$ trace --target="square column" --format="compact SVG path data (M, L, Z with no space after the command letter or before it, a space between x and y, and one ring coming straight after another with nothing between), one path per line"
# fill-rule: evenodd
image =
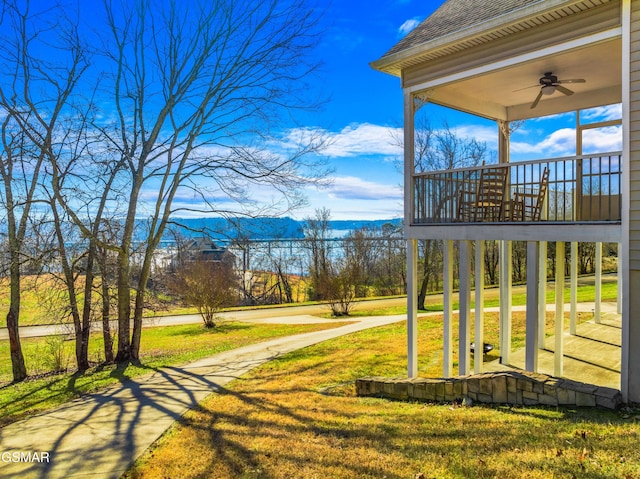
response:
M417 325L417 270L418 266L417 261L418 256L417 239L407 240L407 335L408 378L417 377L418 368L417 343L418 330Z
M470 314L471 310L470 306L471 300L471 241L460 241L460 263L459 267L460 271L459 300L459 375L468 375L470 371Z
M512 241L500 241L500 276L499 280L500 296L500 364L509 364L510 359L512 322Z
M565 242L556 241L556 263L555 286L555 336L554 359L554 375L557 377L563 377L564 336L564 279L565 247Z
M475 345L474 352L474 374L478 374L483 371L484 341L484 288L485 284L484 277L485 270L484 265L484 253L485 245L484 241L480 240L475 242L475 306L474 323L475 327L474 336L474 341Z
M546 297L547 275L548 244L545 240L539 243L539 274L538 285L539 289L538 296L538 315L539 319L538 324L538 346L541 350L545 348L545 336L546 314Z
M539 269L540 263L540 242L530 241L527 244L526 278L526 301L525 352L525 370L532 372L537 372L538 358L539 309L540 273Z
M445 240L443 246L444 250L443 299L443 320L444 324L443 341L443 377L453 377L453 330L452 326L453 318L453 298L452 300L453 286L454 252L454 245L452 240Z

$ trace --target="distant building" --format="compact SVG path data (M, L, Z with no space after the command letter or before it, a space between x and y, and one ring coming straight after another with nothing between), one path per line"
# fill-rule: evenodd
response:
M178 247L176 252L173 255L170 264L171 269L175 269L185 264L195 262L216 262L229 264L235 267L236 256L226 248L218 245L209 237L198 237L192 239L184 245Z

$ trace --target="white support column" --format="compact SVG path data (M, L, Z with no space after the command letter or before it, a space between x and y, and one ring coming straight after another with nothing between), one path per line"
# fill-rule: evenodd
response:
M405 229L412 225L415 194L413 184L413 176L415 169L415 109L414 96L406 88L403 93L404 119L404 189L405 193L404 210L404 217ZM417 245L417 240L411 238L407 243L407 333L408 377L417 377L417 372L417 262L418 258Z
M555 295L555 337L554 360L554 375L557 377L563 377L564 337L564 274L565 252L565 242L556 241L556 248Z
M443 310L444 322L443 345L444 354L443 363L443 377L453 377L453 330L452 326L453 320L453 280L454 258L454 246L452 240L444 240L444 271L443 286L444 290L443 295Z
M408 375L409 378L417 377L418 368L417 349L417 287L418 283L417 278L417 260L418 256L417 245L417 240L411 239L407 241L407 332Z
M474 341L475 345L474 352L474 373L479 375L483 370L484 326L484 296L485 278L484 257L485 243L481 240L475 241L475 290Z
M527 246L526 279L527 283L526 288L526 314L525 337L525 370L532 372L537 372L538 355L539 311L539 299L538 297L540 289L539 285L540 279L540 246L539 242L533 241L528 241Z
M404 223L406 228L413 223L413 211L415 203L415 194L413 178L415 171L415 103L414 97L406 88L404 91L404 127L403 131L404 147L404 190L405 194L404 207Z
M578 242L571 242L570 273L570 335L576 335L577 309L577 290L578 268Z
M620 253L622 249L622 243L618 243L617 252L617 314L622 314L622 300L623 296L622 265L622 261L620 261Z
M470 314L471 284L471 241L460 241L459 247L460 251L459 277L460 275L459 296L459 375L468 375L470 372Z
M500 360L501 364L509 364L510 360L512 321L512 241L500 241L500 302Z
M595 297L594 320L595 323L599 324L601 319L602 281L602 243L598 241L595 245Z
M547 276L547 255L548 245L546 241L544 241L539 243L539 269L538 314L539 318L538 325L539 330L538 333L538 347L543 350L545 346L545 339L546 333L545 329L546 323L546 298Z

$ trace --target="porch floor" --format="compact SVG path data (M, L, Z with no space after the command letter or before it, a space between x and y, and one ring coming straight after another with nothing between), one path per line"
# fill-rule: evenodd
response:
M616 389L620 389L621 355L621 316L615 312L615 304L603 303L600 324L591 321L576 325L576 335L572 337L567 330L564 336L564 352L563 373L562 377L582 382ZM550 336L545 339L545 349L538 350L538 372L554 376L554 358L555 336ZM511 352L509 365L504 365L496 361L484 363L484 371L493 372L517 369L524 369L525 361L525 348Z

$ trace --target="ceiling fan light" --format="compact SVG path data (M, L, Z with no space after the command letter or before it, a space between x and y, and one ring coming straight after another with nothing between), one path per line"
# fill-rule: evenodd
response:
M542 93L545 95L549 95L553 94L556 90L556 86L554 85L544 85L542 88Z

